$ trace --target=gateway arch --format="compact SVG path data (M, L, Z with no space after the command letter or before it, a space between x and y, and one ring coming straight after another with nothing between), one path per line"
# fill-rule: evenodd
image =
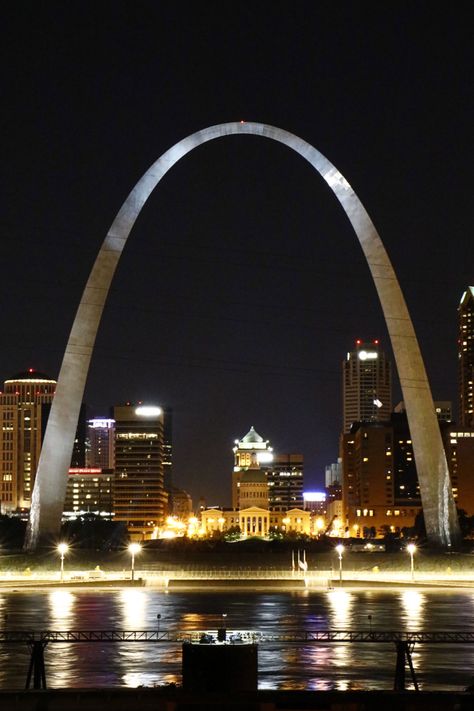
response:
M287 131L268 125L251 122L234 122L212 126L188 136L174 145L153 164L134 187L118 213L101 247L83 293L66 348L45 435L34 486L25 547L33 550L39 542L58 533L64 502L69 468L79 413L97 331L113 275L134 223L146 201L163 176L183 157L195 148L211 140L231 135L254 135L274 140L289 147L310 163L330 187L346 214L356 234L369 266L382 307L396 362L408 419L417 469L428 539L433 544L446 549L459 543L460 535L446 458L425 369L412 322L393 268L382 242L369 216L352 188L335 166L310 144Z

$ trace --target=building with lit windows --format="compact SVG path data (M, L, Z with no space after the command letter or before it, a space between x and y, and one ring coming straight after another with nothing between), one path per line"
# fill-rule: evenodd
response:
M348 433L353 423L358 422L381 422L389 420L392 409L392 390L391 365L384 352L380 349L378 340L368 343L357 339L354 351L348 352L342 367L343 371L343 432Z
M163 410L163 459L164 485L165 491L169 494L171 494L173 489L173 413L172 408L166 406Z
M276 454L271 446L269 441L260 436L252 426L247 434L240 440L235 440L234 452L234 466L232 478L232 506L236 509L241 507L240 495L242 478L245 472L258 469L265 474L267 484L268 508L272 511L286 511L291 508L303 509L304 467L303 455L295 453L287 454Z
M104 418L94 418L87 421L87 439L86 462L87 467L91 468L114 469L115 465L115 420Z
M216 532L239 531L244 538L250 536L267 537L272 531L310 533L311 527L311 513L303 509L303 456L299 454L275 455L269 441L260 436L252 426L246 435L234 443L234 466L232 476L232 509L206 509L201 511L201 534L210 535Z
M239 440L235 440L233 451L234 455L234 465L232 477L232 506L235 510L240 508L240 483L243 473L251 468L262 467L267 467L273 460L273 449L270 445L269 440L264 440L256 431L252 426L247 434Z
M36 471L41 449L42 435L47 417L43 406L52 402L57 382L44 374L31 368L5 381L3 391L0 395L0 419L1 423L0 454L1 513L10 513L23 509L29 509Z
M113 515L114 485L114 472L110 469L103 469L99 467L71 467L69 471L64 510L65 518L75 517L89 513L102 516L111 519Z
M459 421L460 429L474 429L474 287L470 286L463 294L458 309L458 372L459 394Z
M448 463L450 471L453 495L457 508L465 511L470 516L474 516L474 428L461 430L461 429L451 425L450 427L444 427L443 436Z
M304 509L303 489L304 479L304 460L302 454L276 454L273 460L267 471L267 480L269 488L269 507L271 511L286 511L293 508Z
M344 531L347 535L354 536L382 535L387 529L396 532L414 525L416 516L421 509L421 501L411 439L405 413L393 413L389 422L379 423L355 423L350 432L342 435L343 493Z
M266 537L273 532L290 533L311 534L311 512L300 509L293 509L283 512L273 512L257 506L252 506L247 508L238 510L234 509L216 508L207 509L201 512L201 534L207 536L217 533L233 532L238 529L242 538L255 537Z
M163 466L163 410L157 406L134 405L128 404L114 407L115 431L115 481L114 504L115 520L126 522L130 535L136 539L150 538L156 534L156 529L163 524L166 513L167 498L164 487Z

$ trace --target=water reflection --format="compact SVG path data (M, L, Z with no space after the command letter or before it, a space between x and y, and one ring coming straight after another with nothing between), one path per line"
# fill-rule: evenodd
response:
M45 654L45 658L49 668L54 673L57 680L57 686L68 687L74 682L74 669L77 667L79 650L78 645L70 644L62 644L50 643ZM50 628L57 630L69 630L74 628L74 613L75 595L68 591L58 589L50 592L48 597Z
M351 627L352 615L354 603L354 594L343 589L328 591L327 596L330 607L330 615L329 619L330 627L334 628L347 629Z
M426 594L417 590L408 589L403 591L400 596L403 613L401 617L404 623L404 628L415 630L422 629L424 624L424 610L426 603Z
M73 612L75 597L72 593L66 590L55 590L49 594L50 619L52 628L60 630L70 629L73 618Z
M133 630L145 629L146 610L147 606L148 598L145 591L132 588L125 588L120 593L120 600L122 607L122 624L124 629Z
M9 629L96 629L154 629L157 613L161 614L161 629L166 630L217 629L223 613L227 613L227 628L289 633L305 630L326 629L368 629L368 613L374 618L371 622L375 630L406 629L445 630L470 629L474 603L473 592L401 591L372 591L337 589L329 592L273 593L238 591L181 592L171 590L168 595L150 588L137 589L128 588L120 590L86 591L57 589L49 592L3 592L0 598L0 617L8 615ZM375 644L332 644L306 643L299 645L282 642L259 645L259 687L273 689L390 689L393 684L395 651ZM50 643L45 655L49 687L138 686L181 682L181 645L168 643L84 644L61 645ZM414 655L415 666L425 688L462 689L470 682L466 671L474 667L474 646L416 645ZM0 685L4 688L23 688L28 664L28 648L0 646Z

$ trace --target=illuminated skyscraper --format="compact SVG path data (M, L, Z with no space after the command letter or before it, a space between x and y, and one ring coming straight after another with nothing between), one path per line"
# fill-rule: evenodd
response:
M474 428L474 287L471 286L463 293L458 310L458 367L459 389L459 423L461 428Z
M30 507L32 489L41 448L42 436L47 415L44 405L52 402L57 381L31 368L27 371L20 373L11 379L4 381L4 391L0 395L0 417L1 423L0 456L1 507L3 513Z
M115 483L114 508L116 521L125 521L131 535L135 538L149 538L156 527L162 525L165 513L166 499L163 477L163 409L153 406L134 405L114 406L115 432Z
M115 423L114 419L95 418L87 421L87 435L88 445L86 455L86 465L90 468L94 468L113 469L115 465Z
M343 363L343 429L345 433L349 432L352 424L356 422L381 422L389 420L392 409L391 376L391 365L384 352L380 349L378 339L371 343L367 343L357 340L355 350L348 353L346 359Z

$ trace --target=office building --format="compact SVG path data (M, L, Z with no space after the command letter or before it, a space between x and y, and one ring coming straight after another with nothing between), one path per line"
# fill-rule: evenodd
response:
M389 420L392 409L391 365L384 352L380 349L378 339L370 343L357 340L353 351L347 353L346 359L343 363L343 432L348 433L353 423L358 422L381 422Z
M87 426L87 439L86 462L88 468L115 469L115 422L113 419L99 418L88 419Z
M126 522L130 535L136 539L150 538L156 534L156 529L163 524L166 508L166 497L163 478L163 410L157 406L135 405L128 404L114 407L115 431L115 487L114 502L115 520Z
M2 513L9 513L30 507L35 475L41 450L42 436L45 427L47 415L43 406L52 402L57 381L31 368L5 381L3 391L0 395L0 417L1 423L0 452L1 506Z
M112 469L103 469L99 467L71 467L69 471L64 510L64 517L71 518L86 514L95 514L111 519L113 515L114 473Z
M446 453L450 470L451 481L454 500L458 509L463 510L470 516L474 516L474 428L464 429L451 425L452 426L443 428L443 434Z
M173 413L172 408L166 407L163 410L163 461L164 483L165 490L169 495L172 491L173 487L173 448L172 444L173 436Z
M459 428L468 430L474 428L474 287L470 286L463 294L458 309L458 372L459 394Z
M303 490L304 486L304 460L302 454L276 454L268 467L266 473L268 485L269 507L270 511L285 511L295 508L302 509L304 505Z
M387 529L398 533L402 528L413 527L417 513L421 510L421 500L411 438L405 413L393 413L389 422L371 423L355 423L350 432L342 435L341 446L343 470L343 507L344 525L346 532L352 536L382 535Z

